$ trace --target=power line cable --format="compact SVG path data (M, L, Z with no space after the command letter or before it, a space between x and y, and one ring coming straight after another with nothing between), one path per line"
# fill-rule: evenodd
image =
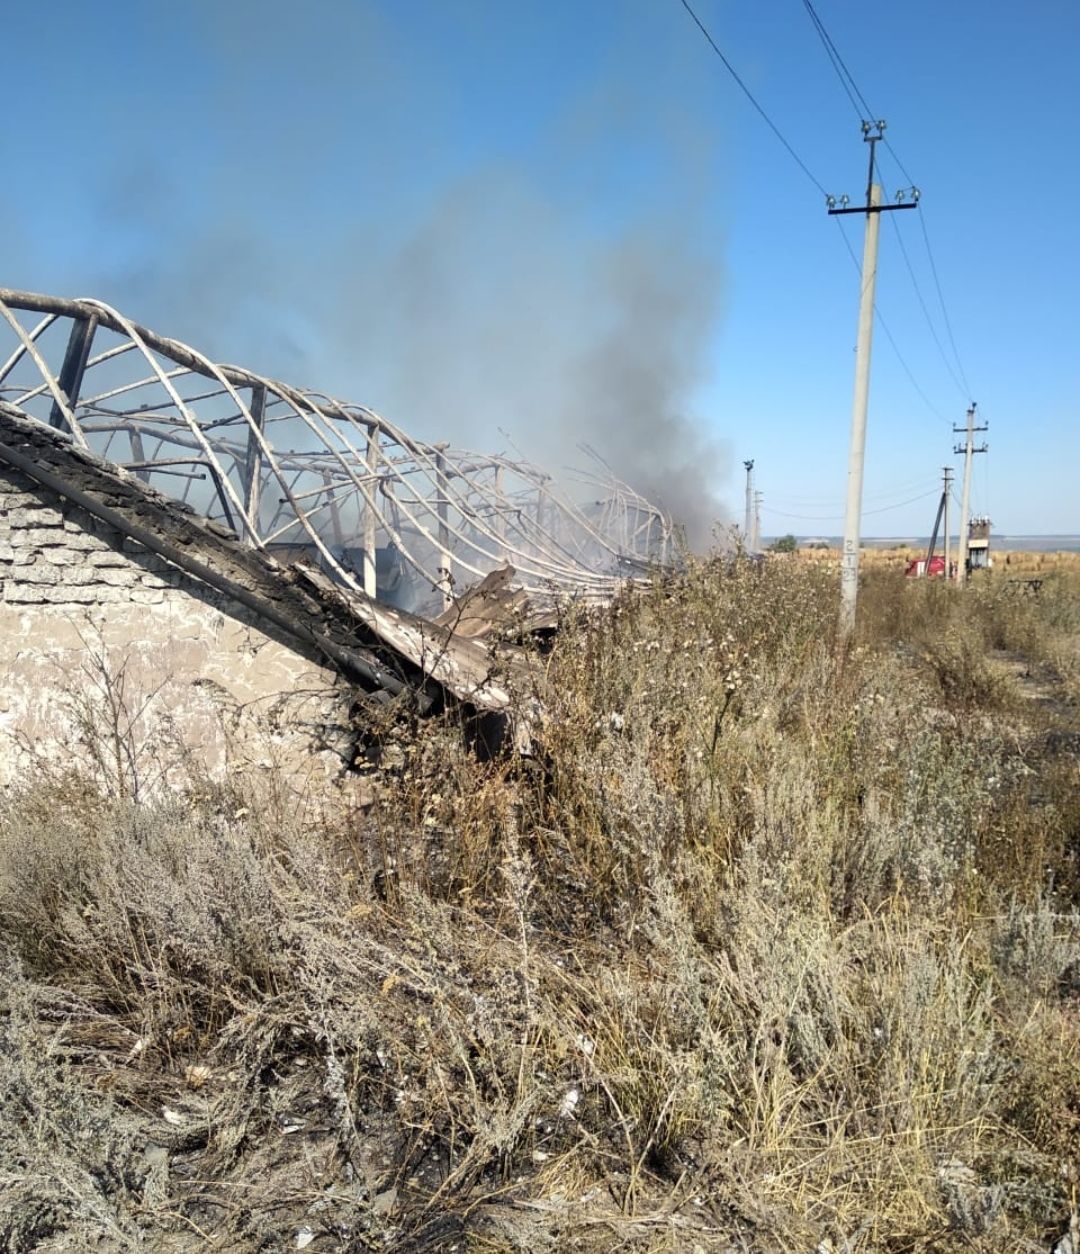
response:
M875 304L875 311L882 330L888 339L898 361L913 387L929 410L940 420L948 425L949 421L942 413L930 400L918 382L907 362L901 353L894 337L887 323Z
M679 1L739 88L804 174L823 196L829 196L824 185L817 179L744 82L717 43L688 0ZM809 0L803 1L833 66L858 113L860 101L869 118L874 115ZM911 384L930 411L942 421L949 422L927 397L901 353L889 327L875 304L877 318ZM923 232L948 333L962 378L964 374L955 346L955 342L929 245L924 221ZM845 245L858 271L860 266L837 218ZM913 183L891 146L885 141L902 173Z
M961 378L966 388L966 395L970 400L971 390L957 348L940 281L929 238L924 212L920 212L919 217L930 266L938 296L947 333L957 364Z
M760 104L729 61L695 11L687 0L680 0L682 5L731 76L758 113L803 172L823 196L828 196L826 189L816 178Z
M861 118L871 120L877 117L869 105L810 0L803 0L803 4L822 43L831 64L856 112L860 113L859 104L865 112L860 114ZM956 364L957 371L946 361L949 372L967 399L971 398L971 391L956 344L929 238L924 209L920 206L919 219L947 334ZM944 349L932 324L905 247L901 241L901 248L919 300L935 340L944 358ZM882 136L884 145L909 185L914 186L915 182L888 139ZM900 227L894 222L898 236Z
M889 341L898 360L913 387L931 413L951 427L951 423L931 401L916 379L899 348L893 335L876 302L874 303L875 314L883 332ZM856 270L861 276L861 268L841 223L839 218L835 218L841 237Z
M937 487L919 495L908 499L895 505L864 511L867 515L875 515L892 511L934 496L937 494Z
M894 498L905 496L915 491L927 491L937 487L937 480L930 481L924 477L889 489L864 492L862 500L872 502L887 502ZM835 504L837 499L835 494L829 496L812 498L795 496L777 492L770 488L769 493L770 499L788 507L799 508L823 508Z
M971 391L957 347L930 241L926 219L925 206L920 202L919 220L927 255L947 333L960 377L963 382L966 397L970 399ZM903 176L909 184L914 184L914 180L904 165L889 140L884 138L884 145Z
M883 143L907 182L913 185L915 181L905 168L898 155L887 137L883 137Z
M871 109L835 46L824 25L815 10L810 0L802 0L834 69L860 120L874 120L877 116Z
M762 511L767 514L804 521L817 521L821 522L840 521L846 516L842 513L831 515L806 515L781 511L763 504ZM939 490L936 488L895 504L861 512L865 515L875 515L890 512L939 494Z
M890 215L902 256L925 320L946 368L964 399L970 399L970 389L965 387L949 359L933 322L912 264L899 226L894 215Z

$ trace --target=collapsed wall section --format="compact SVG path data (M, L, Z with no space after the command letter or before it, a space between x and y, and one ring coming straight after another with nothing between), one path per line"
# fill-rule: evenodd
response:
M349 711L353 692L322 660L221 592L209 587L16 469L0 461L0 787L13 785L35 762L66 763L96 770L110 785L137 790L273 767L298 788L309 774L335 775L352 755Z

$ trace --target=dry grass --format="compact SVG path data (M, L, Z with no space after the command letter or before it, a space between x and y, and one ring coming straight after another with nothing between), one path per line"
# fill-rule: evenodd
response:
M533 760L476 761L451 724L414 728L385 760L380 796L373 808L315 821L239 785L154 804L107 796L86 780L29 782L0 815L0 1083L9 1096L0 1132L0 1233L7 1249L292 1249L306 1229L318 1250L1040 1250L1076 1208L1080 1075L1080 815L1073 678L1080 597L1063 576L1030 603L986 587L967 594L870 572L858 642L845 651L833 639L834 577L803 562L770 562L765 570L706 562L628 595L607 614L569 610L547 669L548 713ZM995 656L1024 650L1052 696L1035 701Z
M999 579L1020 578L1050 574L1080 575L1080 552L1069 550L1055 551L1007 550L993 550L994 567L993 576ZM926 548L907 545L884 546L868 545L860 552L860 568L868 573L890 570L902 572L913 559L926 557ZM803 547L798 550L799 560L822 567L839 569L841 553L838 548L820 547ZM955 536L951 548L952 561L956 560ZM942 552L940 540L936 551Z

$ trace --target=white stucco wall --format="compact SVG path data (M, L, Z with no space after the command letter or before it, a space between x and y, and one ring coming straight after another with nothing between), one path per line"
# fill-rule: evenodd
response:
M221 780L231 772L259 772L277 766L294 789L338 774L350 754L349 695L330 670L257 626L250 613L10 469L0 466L0 788L20 781L36 762L62 768L66 764L131 778L143 791L205 777Z

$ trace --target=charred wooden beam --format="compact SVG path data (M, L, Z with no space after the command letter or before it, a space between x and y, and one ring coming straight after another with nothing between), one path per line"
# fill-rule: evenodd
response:
M98 313L92 312L74 320L71 329L63 362L58 378L59 387L67 400L69 409L74 413L78 400L98 320ZM57 429L68 424L58 402L54 400L49 417L50 425Z

